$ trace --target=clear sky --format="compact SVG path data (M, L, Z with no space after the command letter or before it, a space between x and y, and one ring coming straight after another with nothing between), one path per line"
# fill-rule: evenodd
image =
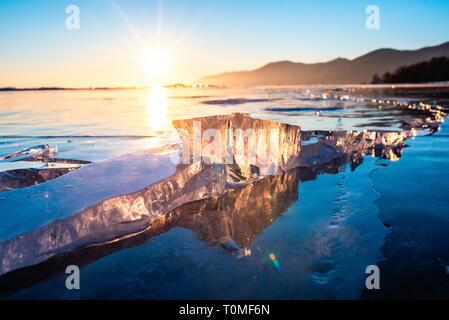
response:
M319 1L207 0L162 0L158 1L146 0L47 0L0 0L0 86L34 87L41 86L64 86L71 87L147 85L154 81L148 74L143 57L157 48L170 58L170 73L164 75L164 82L191 82L202 76L226 71L255 69L271 61L288 60L299 62L320 62L342 57L351 59L375 49L386 47L401 49L415 49L449 41L449 1L411 0L402 1L388 0ZM368 30L365 26L366 15L365 8L369 5L377 5L380 10L380 30ZM80 8L80 30L70 30L66 28L66 7L72 4Z

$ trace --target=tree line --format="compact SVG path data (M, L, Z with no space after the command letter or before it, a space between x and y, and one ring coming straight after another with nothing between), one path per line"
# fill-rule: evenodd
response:
M428 61L417 63L412 65L399 67L394 73L386 72L381 78L378 74L374 74L371 83L375 84L378 83L417 83L432 82L449 81L449 57L436 57Z

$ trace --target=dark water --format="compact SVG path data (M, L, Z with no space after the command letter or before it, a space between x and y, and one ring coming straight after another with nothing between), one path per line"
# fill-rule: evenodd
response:
M265 180L250 190L233 191L219 198L185 205L171 213L168 222L157 223L147 231L119 241L80 249L55 258L36 266L12 272L0 277L0 284L4 298L14 299L304 299L415 298L449 298L449 127L445 123L433 136L425 128L413 139L407 140L401 156L388 160L369 155L364 156L362 163L356 165L344 164L314 172L299 168ZM349 101L326 101L310 98L302 88L259 88L242 91L223 91L202 93L201 97L189 98L183 93L167 100L193 104L200 114L233 110L246 111L262 118L296 124L306 129L406 130L403 126L404 118L422 117L417 113L405 112L388 103L382 104L356 101L359 96L447 105L447 90L424 89L368 91L351 91ZM128 138L95 138L75 138L75 144L67 144L67 153L83 155L89 154L95 159L95 145L86 152L82 143L87 139L108 141L111 156L129 149ZM81 290L66 290L64 269L69 263L81 266ZM378 265L380 269L381 290L365 290L365 268L369 265ZM233 252L220 247L219 239L229 233L242 249ZM1 139L7 146L15 139L14 146L25 145L36 138L11 138ZM65 127L57 128L58 134L70 136L74 132ZM3 133L7 136L8 124L3 123ZM138 127L133 134L142 135L143 129ZM38 128L29 134L39 135L42 129ZM13 126L12 133L19 134L21 130ZM201 100L214 101L202 105ZM320 117L314 112L321 109ZM103 132L90 132L95 136ZM64 147L65 136L60 141ZM167 136L157 139L170 140ZM100 149L105 145L97 142Z

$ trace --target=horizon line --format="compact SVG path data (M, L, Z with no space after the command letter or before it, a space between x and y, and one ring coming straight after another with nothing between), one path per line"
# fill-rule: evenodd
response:
M361 87L367 88L369 87L376 88L395 87L393 88L420 87L449 87L449 81L438 81L434 82L410 83L371 83L335 84L279 84L259 85L255 84L251 85L211 85L205 84L201 86L193 84L193 85L176 84L170 85L164 85L161 87L170 88L218 88L241 87L271 87L269 86L278 87L308 87L333 88L338 87L342 88ZM27 88L5 87L0 87L0 92L29 91L75 91L116 90L142 90L149 89L156 86L125 86L123 87L82 87L78 88L62 87L45 87Z

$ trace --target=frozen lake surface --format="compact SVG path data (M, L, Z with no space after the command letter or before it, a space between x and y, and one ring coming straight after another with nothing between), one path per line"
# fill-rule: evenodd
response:
M0 249L7 240L44 226L55 219L65 219L73 213L115 196L128 194L143 189L155 180L172 175L175 170L167 164L163 172L152 172L148 150L175 143L177 139L172 120L245 112L256 118L300 126L301 130L403 132L407 134L405 144L387 154L368 153L344 162L307 170L297 168L278 176L267 178L251 189L232 190L221 196L185 205L170 213L170 221L158 222L146 231L118 240L64 252L45 261L0 275L0 294L7 299L330 299L449 297L449 128L443 111L449 106L449 88L384 88L380 89L280 87L251 87L247 88L200 88L135 90L0 92L0 158L30 147L44 145L57 148L56 158L86 161L80 164L66 163L58 166L81 168L43 183L0 192ZM42 169L50 164L45 161L10 161L4 158L0 163L0 174L26 168ZM81 290L66 290L64 269L69 263L81 266ZM380 267L381 290L365 290L365 267L376 264ZM302 144L311 147L321 139L321 132ZM90 176L95 168L104 168L104 175ZM77 178L76 183L68 182L72 176Z

